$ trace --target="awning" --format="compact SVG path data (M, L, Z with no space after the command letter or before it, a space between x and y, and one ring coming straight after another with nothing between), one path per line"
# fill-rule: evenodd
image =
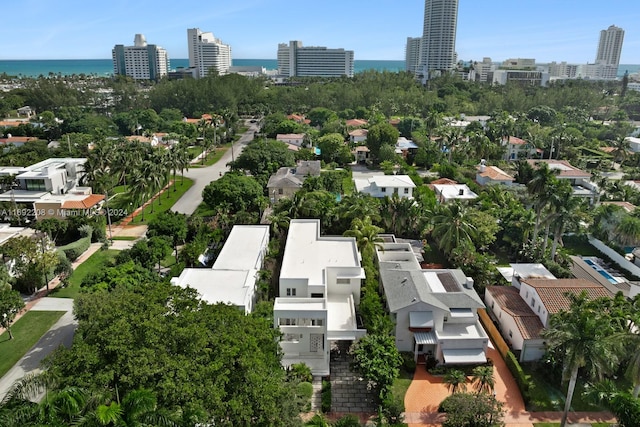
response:
M423 312L409 312L410 322L410 328L434 328L433 314L429 311Z
M416 344L433 344L433 345L437 344L437 340L434 332L418 332L414 333L414 338L416 342Z
M445 364L465 364L486 363L487 361L484 350L481 348L477 349L443 349L442 351L444 359Z

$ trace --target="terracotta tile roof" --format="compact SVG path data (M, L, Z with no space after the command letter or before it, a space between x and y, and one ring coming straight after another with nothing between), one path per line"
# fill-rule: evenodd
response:
M346 126L353 127L359 127L364 126L368 124L368 121L363 119L348 119L350 120L346 120Z
M356 152L368 152L370 151L368 147L366 146L356 146L354 150Z
M636 206L629 202L623 201L605 201L600 203L603 204L607 204L619 206L625 209L629 213L633 212L636 208Z
M76 200L66 201L62 203L61 209L87 209L93 207L104 199L105 197L104 195L96 194L92 194L81 200Z
M524 140L520 138L512 136L510 136L504 140L503 141L503 142L515 145L525 145L527 142Z
M614 147L608 146L604 146L606 147L599 147L600 150L606 153L611 153L617 149Z
M447 178L440 178L431 182L430 184L435 185L435 184L446 185L453 185L458 184L458 182Z
M589 299L594 299L602 297L612 297L611 293L603 286L584 279L579 278L577 279L526 279L521 281L534 288L538 294L548 313L553 314L563 310L570 310L570 302L564 293L572 293L578 295L585 290Z
M24 124L29 123L21 120L20 121L16 120L15 120L7 120L3 121L0 121L0 127L16 127L20 125L20 124Z
M503 171L499 168L494 166L486 166L484 171L480 173L480 165L478 168L478 175L482 177L487 177L492 180L507 181L512 181L515 179Z
M10 138L0 138L0 143L4 144L19 143L24 143L37 140L39 139L35 137L21 136L13 136Z
M365 138L368 134L368 130L366 129L356 129L348 133L350 134L348 135L356 137L359 136L365 136Z
M501 309L510 315L514 320L521 334L524 339L536 339L540 337L540 333L544 327L540 319L525 302L519 294L518 289L510 286L489 286L486 289L492 296Z

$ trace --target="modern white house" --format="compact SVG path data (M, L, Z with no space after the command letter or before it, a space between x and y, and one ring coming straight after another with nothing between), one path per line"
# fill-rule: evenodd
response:
M478 364L486 362L486 351L489 339L478 319L477 310L486 306L473 288L473 280L468 278L461 269L421 269L410 243L387 242L376 251L380 274L380 285L385 297L387 308L395 324L394 335L397 348L401 351L414 352L416 361L421 356L435 358L438 362L446 365L469 364Z
M256 283L266 255L268 250L269 238L269 225L235 225L212 267L213 268L185 268L179 276L171 279L171 284L186 288L194 288L203 300L210 304L216 304L221 303L233 305L247 314L253 310L256 297Z
M364 179L354 179L355 186L357 191L363 193L379 198L387 197L392 197L394 194L401 198L413 198L413 191L416 186L412 180L408 175L376 175L372 177Z
M432 184L432 187L436 194L436 198L439 203L447 203L454 200L467 201L476 199L479 196L474 192L465 184Z
M495 267L504 278L510 286L520 289L520 285L522 280L538 278L541 279L556 279L556 277L549 271L546 268L542 263L514 263L509 265L509 267Z
M290 222L279 280L279 297L275 299L274 310L274 327L279 328L282 333L280 344L283 354L282 363L285 367L297 363L304 363L311 368L313 375L330 375L330 352L332 343L339 341L354 341L365 335L366 330L359 328L356 320L355 307L359 304L361 281L365 276L355 239L350 237L320 236L320 221L316 219L298 219Z
M531 361L538 360L545 354L546 348L541 332L547 326L551 315L570 308L570 300L566 297L567 293L579 294L585 290L589 299L613 296L606 288L599 284L583 279L553 279L532 278L520 280L520 290L512 286L490 286L485 289L485 302L488 312L494 321L498 323L498 327L503 337L511 348L520 354L519 361Z
M573 189L573 196L578 197L589 198L592 205L599 196L599 190L597 184L591 182L591 174L578 168L573 166L567 160L547 159L530 159L526 161L535 169L545 162L551 171L557 171L557 179L564 179L569 181Z
M276 140L286 143L291 149L291 146L299 148L303 146L305 134L276 134Z
M0 201L13 203L22 207L29 206L26 210L30 219L39 219L51 217L63 218L70 215L72 211L82 210L84 215L97 211L101 207L104 200L104 195L93 194L90 187L81 187L80 183L84 174L84 168L85 158L51 158L26 167L16 167L8 166L0 167L0 176L14 176L15 184L10 190L0 194Z
M516 161L524 159L528 159L532 157L537 156L538 152L536 148L523 139L512 136L509 136L502 139L501 144L505 149L504 160L511 161Z

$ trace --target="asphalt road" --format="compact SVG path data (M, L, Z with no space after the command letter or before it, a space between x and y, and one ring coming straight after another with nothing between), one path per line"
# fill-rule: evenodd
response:
M192 186L173 206L171 210L175 212L191 215L202 201L202 191L209 183L218 179L222 174L226 173L229 169L227 165L232 159L232 155L235 157L239 155L247 144L253 140L254 134L259 128L257 123L251 123L247 121L249 128L233 146L231 150L227 150L220 160L211 166L205 167L191 168L185 172L185 176L195 181Z
M35 305L31 309L31 311L67 311L40 339L0 380L0 400L3 398L14 382L22 378L27 374L40 372L40 365L42 360L61 345L70 347L72 343L74 333L77 327L77 323L73 315L73 299L44 297Z

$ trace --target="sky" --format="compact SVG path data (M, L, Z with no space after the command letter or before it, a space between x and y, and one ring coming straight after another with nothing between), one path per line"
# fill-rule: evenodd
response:
M2 2L0 28L0 59L108 59L115 44L133 45L135 33L144 33L148 44L156 44L166 49L170 58L188 58L186 28L199 28L205 32L213 32L223 43L231 45L233 59L276 59L277 44L299 39L306 46L322 46L352 50L356 60L403 60L407 37L421 37L425 0L329 0L302 2L277 2L273 0L215 0L200 3L171 0L112 0L108 1L82 0L21 0ZM620 64L640 64L640 9L627 0L459 0L456 51L460 60L479 60L489 56L494 62L513 58L533 58L540 63L555 61L581 64L594 61L598 43L600 31L614 25L625 29L625 35Z

